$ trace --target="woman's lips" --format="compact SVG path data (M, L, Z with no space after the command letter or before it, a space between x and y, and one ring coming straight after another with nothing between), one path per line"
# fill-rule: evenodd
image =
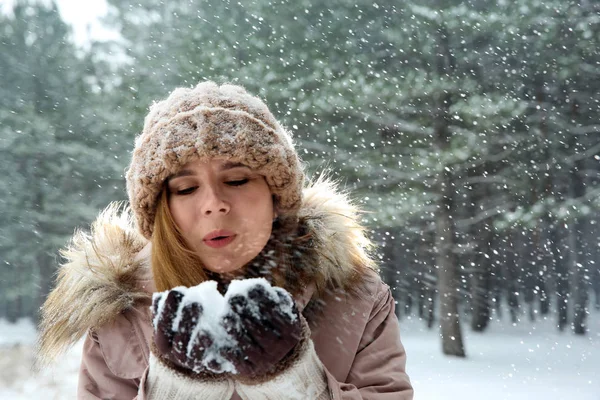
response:
M203 242L208 246L214 248L220 248L226 246L233 241L236 237L235 233L230 231L222 230L216 230L206 235L203 239Z

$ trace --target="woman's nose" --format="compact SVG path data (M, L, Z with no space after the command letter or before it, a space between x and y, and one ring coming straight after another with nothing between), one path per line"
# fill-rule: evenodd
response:
M220 213L227 214L230 210L230 206L228 202L224 199L221 193L217 188L209 187L206 191L206 196L203 202L202 207L202 214L207 216L216 213Z

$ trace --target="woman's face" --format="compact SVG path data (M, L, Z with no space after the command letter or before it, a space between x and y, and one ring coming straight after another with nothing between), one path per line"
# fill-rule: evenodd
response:
M208 161L196 161L188 163L176 174L168 179L169 199L169 209L188 246L197 253L206 269L219 273L226 273L238 270L259 254L270 238L273 220L276 215L271 194L264 177L254 172L246 166L219 159L212 159Z

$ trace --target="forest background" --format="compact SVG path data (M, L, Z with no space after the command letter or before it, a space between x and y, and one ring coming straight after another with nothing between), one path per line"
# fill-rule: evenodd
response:
M54 3L18 0L0 19L0 317L14 322L22 317L37 318L37 310L50 289L60 261L57 250L66 245L75 228L85 228L109 202L126 199L123 174L150 102L162 98L177 86L191 86L204 79L241 84L262 97L294 135L312 177L328 166L366 211L364 218L377 244L383 275L394 291L399 317L418 316L432 329L440 327L443 353L464 357L463 329L485 331L493 312L517 324L524 319L534 321L549 315L556 320L556 329L588 334L587 317L592 307L600 310L600 0L491 1L425 0L330 1L108 0L110 7L104 23L120 34L118 39L78 46Z

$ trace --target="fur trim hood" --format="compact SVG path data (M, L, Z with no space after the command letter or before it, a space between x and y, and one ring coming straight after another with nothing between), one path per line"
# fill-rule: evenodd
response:
M102 212L91 226L90 232L77 231L68 246L60 252L64 260L57 273L56 285L42 307L38 347L37 368L50 363L85 335L87 331L111 322L122 312L133 307L139 300L148 299L150 295L139 283L148 267L148 263L145 258L135 257L148 242L136 229L129 209L118 203L113 203ZM319 280L333 287L345 287L359 275L364 275L365 271L377 269L369 254L373 243L364 235L364 228L358 221L359 211L349 200L346 194L338 190L337 185L327 178L319 178L303 189L303 200L298 216L306 221L307 227L314 238L318 267Z

